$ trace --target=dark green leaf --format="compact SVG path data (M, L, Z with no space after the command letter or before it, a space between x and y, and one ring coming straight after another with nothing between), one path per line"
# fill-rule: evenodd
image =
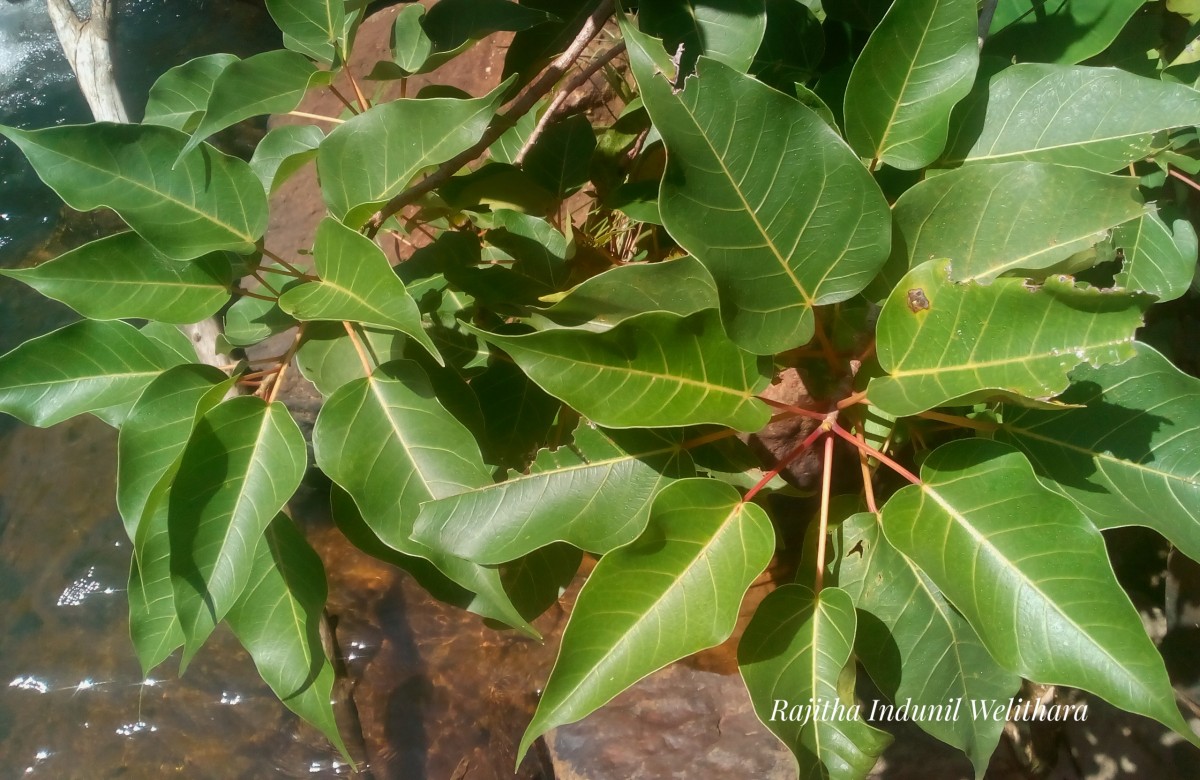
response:
M762 42L755 55L751 71L758 79L782 92L789 92L797 82L805 82L814 76L825 50L825 42L822 27L811 9L796 0L766 0L767 22Z
M1006 445L980 439L954 441L937 449L925 461L921 470L923 484L906 487L892 496L882 510L886 539L921 568L965 617L998 663L1015 673L1039 683L1073 686L1094 693L1119 707L1158 720L1194 743L1200 743L1180 714L1163 662L1128 598L1114 576L1100 533L1071 502L1041 486L1024 455Z
M596 147L596 139L591 123L585 115L575 115L548 125L526 155L523 168L539 184L560 198L572 193L588 181L590 163Z
M1000 0L996 8L985 53L1017 61L1058 62L1068 64L1076 63L1098 54L1108 47L1133 15L1146 0L1071 0L1067 2L1048 3L1025 0Z
M699 56L704 55L743 73L748 70L763 39L767 26L767 13L763 0L640 0L638 22L643 31L663 40L669 52L682 51L678 64L686 74L692 71Z
M240 58L230 54L211 54L191 60L181 65L172 68L158 78L150 90L144 116L143 123L170 127L190 134L199 122L206 108L215 81L222 71Z
M224 255L214 254L183 263L168 258L135 233L125 232L94 241L32 269L0 270L2 274L24 282L48 297L63 302L90 319L141 318L176 324L196 322L215 313L230 297L231 274L229 261Z
M506 591L511 594L515 606L526 619L532 621L554 605L573 580L582 561L582 551L568 545L559 543L544 547L525 556L503 569L501 575Z

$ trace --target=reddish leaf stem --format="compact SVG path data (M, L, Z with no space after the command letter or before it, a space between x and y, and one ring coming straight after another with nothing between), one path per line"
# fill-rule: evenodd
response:
M895 461L869 445L857 439L835 422L832 426L833 432L849 442L860 450L883 463L915 485L922 485L921 480Z
M801 408L784 402L759 396L758 399L770 405L798 415L821 421L827 420L828 413Z
M360 112L344 95L331 84L329 88L332 94L354 115L358 115Z
M789 464L802 454L821 436L827 434L829 429L825 424L813 430L798 446L778 461L775 467L765 474L763 478L750 489L743 498L743 502L749 502L773 479Z

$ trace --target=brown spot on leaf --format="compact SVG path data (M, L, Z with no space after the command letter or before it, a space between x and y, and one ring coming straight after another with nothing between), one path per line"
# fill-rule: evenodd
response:
M912 312L916 312L930 309L930 303L924 291L920 288L915 288L908 291L907 296L908 306Z

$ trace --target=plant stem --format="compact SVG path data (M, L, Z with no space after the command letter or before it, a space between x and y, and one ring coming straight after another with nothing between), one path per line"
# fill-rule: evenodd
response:
M358 102L361 108L364 112L370 109L370 103L365 97L359 86L347 61L346 66L344 70L355 93Z
M759 396L758 399L770 405L797 415L802 416L821 421L826 421L828 414L824 412L819 412L799 407L780 401Z
M833 423L832 429L834 433L846 440L860 450L883 463L915 485L922 485L921 480L889 457L848 433L836 423Z
M304 112L298 111L289 111L288 115L339 124L343 124L346 120L338 118Z
M564 85L543 114L527 140L513 160L515 165L521 166L527 154L573 92L591 79L594 74L614 58L626 50L625 42L621 41L594 59L590 64Z
M356 115L360 113L360 112L351 102L347 100L345 96L331 84L329 88L331 92L352 114Z
M365 348L351 323L347 321L343 321L343 325L348 334L352 344L367 375L370 376L374 370Z
M239 288L234 288L232 292L241 296L253 298L266 301L277 302L278 298L264 295Z
M281 295L280 291L276 289L262 277L262 276L257 270L251 275L258 281L277 299Z
M834 437L826 436L825 441L820 515L818 531L815 584L814 591L818 595L822 588L825 565L826 545L829 511L832 470Z
M461 168L478 157L535 105L554 85L578 58L591 40L598 34L612 12L614 0L601 0L569 47L511 104L508 110L494 119L478 141L472 146L440 166L432 173L392 198L369 219L365 226L367 235L373 238L386 220L408 205L447 181Z
M1192 188L1200 191L1200 184L1185 176L1181 172L1169 166L1167 168L1169 175L1183 182Z
M765 474L763 478L750 489L743 498L743 503L749 502L773 479L789 464L802 454L821 436L827 434L829 429L823 425L816 428L794 449L779 460L775 467Z
M989 421L975 420L962 416L946 414L934 411L927 411L917 414L918 417L952 424L958 426L986 432L990 432L998 430L1003 426Z
M270 386L270 392L266 400L268 404L274 403L282 385L283 379L298 349L302 345L307 322L299 324L292 344L282 358L277 371Z
M306 274L295 266L290 263L277 254L272 252L268 249L264 245L261 250L264 255L276 262L298 277L311 278Z
M836 406L839 411L861 403L867 398L867 393L864 389L863 391L858 391L844 398L837 403Z
M859 460L864 486L864 493L868 509L871 513L878 513L873 486L873 478L866 454L860 447L858 451ZM863 423L859 420L855 425L855 436L865 446L865 435Z

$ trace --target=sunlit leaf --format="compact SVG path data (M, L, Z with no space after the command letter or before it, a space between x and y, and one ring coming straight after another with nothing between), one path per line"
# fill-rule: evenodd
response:
M1149 211L1141 217L1118 227L1113 231L1112 243L1123 252L1122 268L1115 278L1115 283L1122 288L1148 292L1162 301L1174 300L1187 293L1197 269L1197 238L1195 230L1189 222L1179 219L1169 229L1157 211Z
M1101 528L1140 524L1159 530L1188 556L1200 561L1200 451L1194 446L1200 426L1200 380L1181 372L1154 349L1137 343L1135 357L1118 365L1093 368L1084 364L1071 372L1072 385L1062 400L1083 406L1058 412L1006 409L997 438L1022 448L1049 486L1072 499Z
M1058 3L1033 3L1028 0L1000 0L996 6L985 53L1017 61L1077 63L1102 52L1117 36L1128 21L1144 4L1144 0L1074 0Z
M116 211L130 226L162 253L181 261L224 249L246 254L254 251L254 243L265 231L267 220L267 199L247 163L204 145L180 157L189 136L168 127L97 123L26 131L0 126L0 131L21 149L41 178L73 208L84 211L106 206Z
M315 159L317 149L324 138L323 131L312 125L285 125L269 130L257 146L250 161L251 168L263 185L269 195L308 161Z
M99 322L84 320L26 342L0 358L0 410L31 425L47 427L80 414L132 403L151 381L164 371L182 362L178 356L126 323L119 321Z
M1146 633L1139 616L1115 578L1100 533L1071 502L1041 486L1024 455L1006 445L980 439L954 441L935 450L922 464L922 484L909 486L894 494L883 508L882 524L888 540L922 569L971 624L997 663L1034 682L1074 686L1093 693L1122 708L1158 720L1193 742L1200 743L1181 716L1161 657Z
M170 127L190 134L194 130L205 110L215 81L222 71L240 58L230 54L212 54L196 58L170 69L157 79L151 88L142 123Z
M214 314L230 298L231 271L227 256L214 254L183 263L168 258L135 233L125 232L94 241L31 269L2 269L0 273L28 284L45 296L61 301L88 318L101 320L129 318L151 319L174 324L192 323Z
M747 71L762 41L767 25L767 15L763 0L748 0L738 3L730 3L725 0L643 0L639 4L638 24L643 31L661 39L671 53L681 51L680 66L685 73L690 72L701 55L717 60L743 73Z
M844 110L847 141L861 155L904 170L919 169L936 159L945 148L951 109L970 91L978 63L976 0L896 0L868 41L854 65L847 88Z
M352 340L341 322L314 322L306 328L304 341L296 354L297 366L301 372L326 398L349 381L366 377L370 374L365 368ZM365 327L355 329L357 336L368 351L382 363L403 358L408 338L396 331Z
M593 553L604 554L637 538L644 529L655 494L677 477L694 475L689 458L679 448L679 441L653 432L606 432L584 424L577 428L572 445L540 451L527 474L515 475L505 481L465 491L423 506L412 536L430 546L479 563L494 564L510 561L559 540Z
M797 761L800 778L828 778L832 780L862 780L891 741L891 735L867 725L854 705L852 653L856 627L855 609L847 593L837 588L825 587L818 596L805 586L788 583L765 597L739 641L738 664L760 721L787 745ZM819 717L812 717L813 707L820 709ZM841 704L841 718L833 708ZM858 713L857 718L845 713Z
M346 33L348 17L344 0L266 0L267 10L283 33L284 46L327 63L333 62L340 55L344 57L345 51L342 47Z
M625 25L623 30L642 98L668 149L668 166L662 182L659 207L667 232L706 266L720 289L724 325L731 338L746 350L767 354L791 348L811 340L814 330L813 306L846 300L864 288L884 262L890 242L890 212L880 190L854 153L818 115L800 103L717 62L701 58L695 76L678 92L672 82L674 70L658 42Z
M746 431L758 430L770 417L765 405L753 397L768 384L765 361L743 351L725 337L714 312L704 312L686 317L653 311L628 320L603 333L566 330L553 330L513 337L468 328L509 354L535 383L598 424L614 428L679 426L706 423L724 424Z
M724 641L733 630L741 600L752 581L764 570L774 551L774 533L765 512L757 505L742 503L736 490L713 479L681 480L663 489L655 500L647 529L637 541L606 554L598 563L580 593L562 639L559 656L520 745L518 762L535 738L556 726L578 721L645 676L682 657Z

